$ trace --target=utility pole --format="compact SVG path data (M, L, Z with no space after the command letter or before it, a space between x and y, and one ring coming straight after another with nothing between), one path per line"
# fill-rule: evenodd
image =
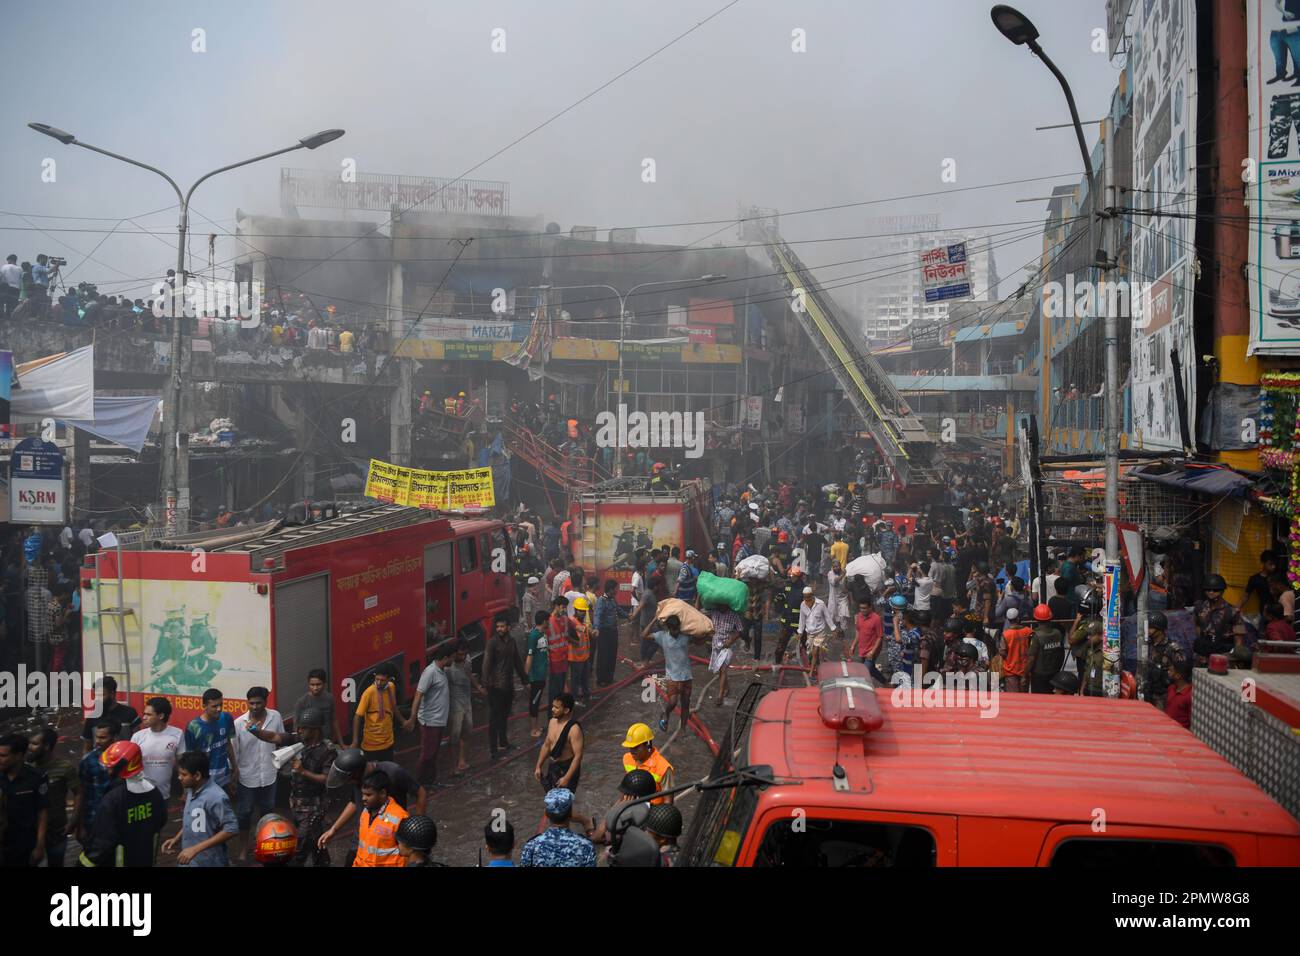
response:
M1104 692L1107 697L1119 697L1120 683L1119 585L1120 577L1118 527L1119 429L1120 404L1119 387L1119 327L1115 310L1106 307L1103 328L1105 360L1105 562L1105 656L1108 666L1103 679ZM1065 96L1084 165L1093 213L1087 223L1088 251L1093 250L1093 221L1098 217L1107 218L1104 197L1094 170L1073 95L1066 78L1038 43L1039 32L1029 19L1009 5L997 4L989 11L995 27L1012 43L1025 46L1042 61L1057 80ZM1093 266L1102 274L1113 266L1102 248L1097 248ZM1107 123L1102 125L1107 154L1113 147L1113 138L1105 135Z

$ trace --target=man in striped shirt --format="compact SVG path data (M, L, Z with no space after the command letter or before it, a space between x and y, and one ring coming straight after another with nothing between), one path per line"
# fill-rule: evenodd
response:
M728 668L733 656L733 645L741 638L744 626L739 616L728 607L709 609L707 613L713 625L714 631L712 642L709 670L718 676L718 687L714 700L716 705L721 706L731 703L727 696Z

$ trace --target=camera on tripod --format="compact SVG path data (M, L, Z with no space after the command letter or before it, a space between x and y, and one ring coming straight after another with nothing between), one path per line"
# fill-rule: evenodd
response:
M56 270L67 264L67 260L65 257L47 256L48 265L51 270Z

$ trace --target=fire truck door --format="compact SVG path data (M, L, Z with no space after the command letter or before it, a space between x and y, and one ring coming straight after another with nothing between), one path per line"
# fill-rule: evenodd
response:
M424 558L425 595L426 605L426 645L430 646L455 633L455 600L452 590L453 583L452 570L452 542L426 546Z
M329 613L329 575L323 574L278 584L274 588L274 680L272 705L283 711L291 707L299 691L305 684L308 671L318 667L330 672Z

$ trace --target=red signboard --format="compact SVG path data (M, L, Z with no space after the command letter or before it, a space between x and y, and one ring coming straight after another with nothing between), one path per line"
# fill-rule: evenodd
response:
M693 326L710 325L735 325L734 303L729 299L713 299L691 298L689 305L689 325Z

